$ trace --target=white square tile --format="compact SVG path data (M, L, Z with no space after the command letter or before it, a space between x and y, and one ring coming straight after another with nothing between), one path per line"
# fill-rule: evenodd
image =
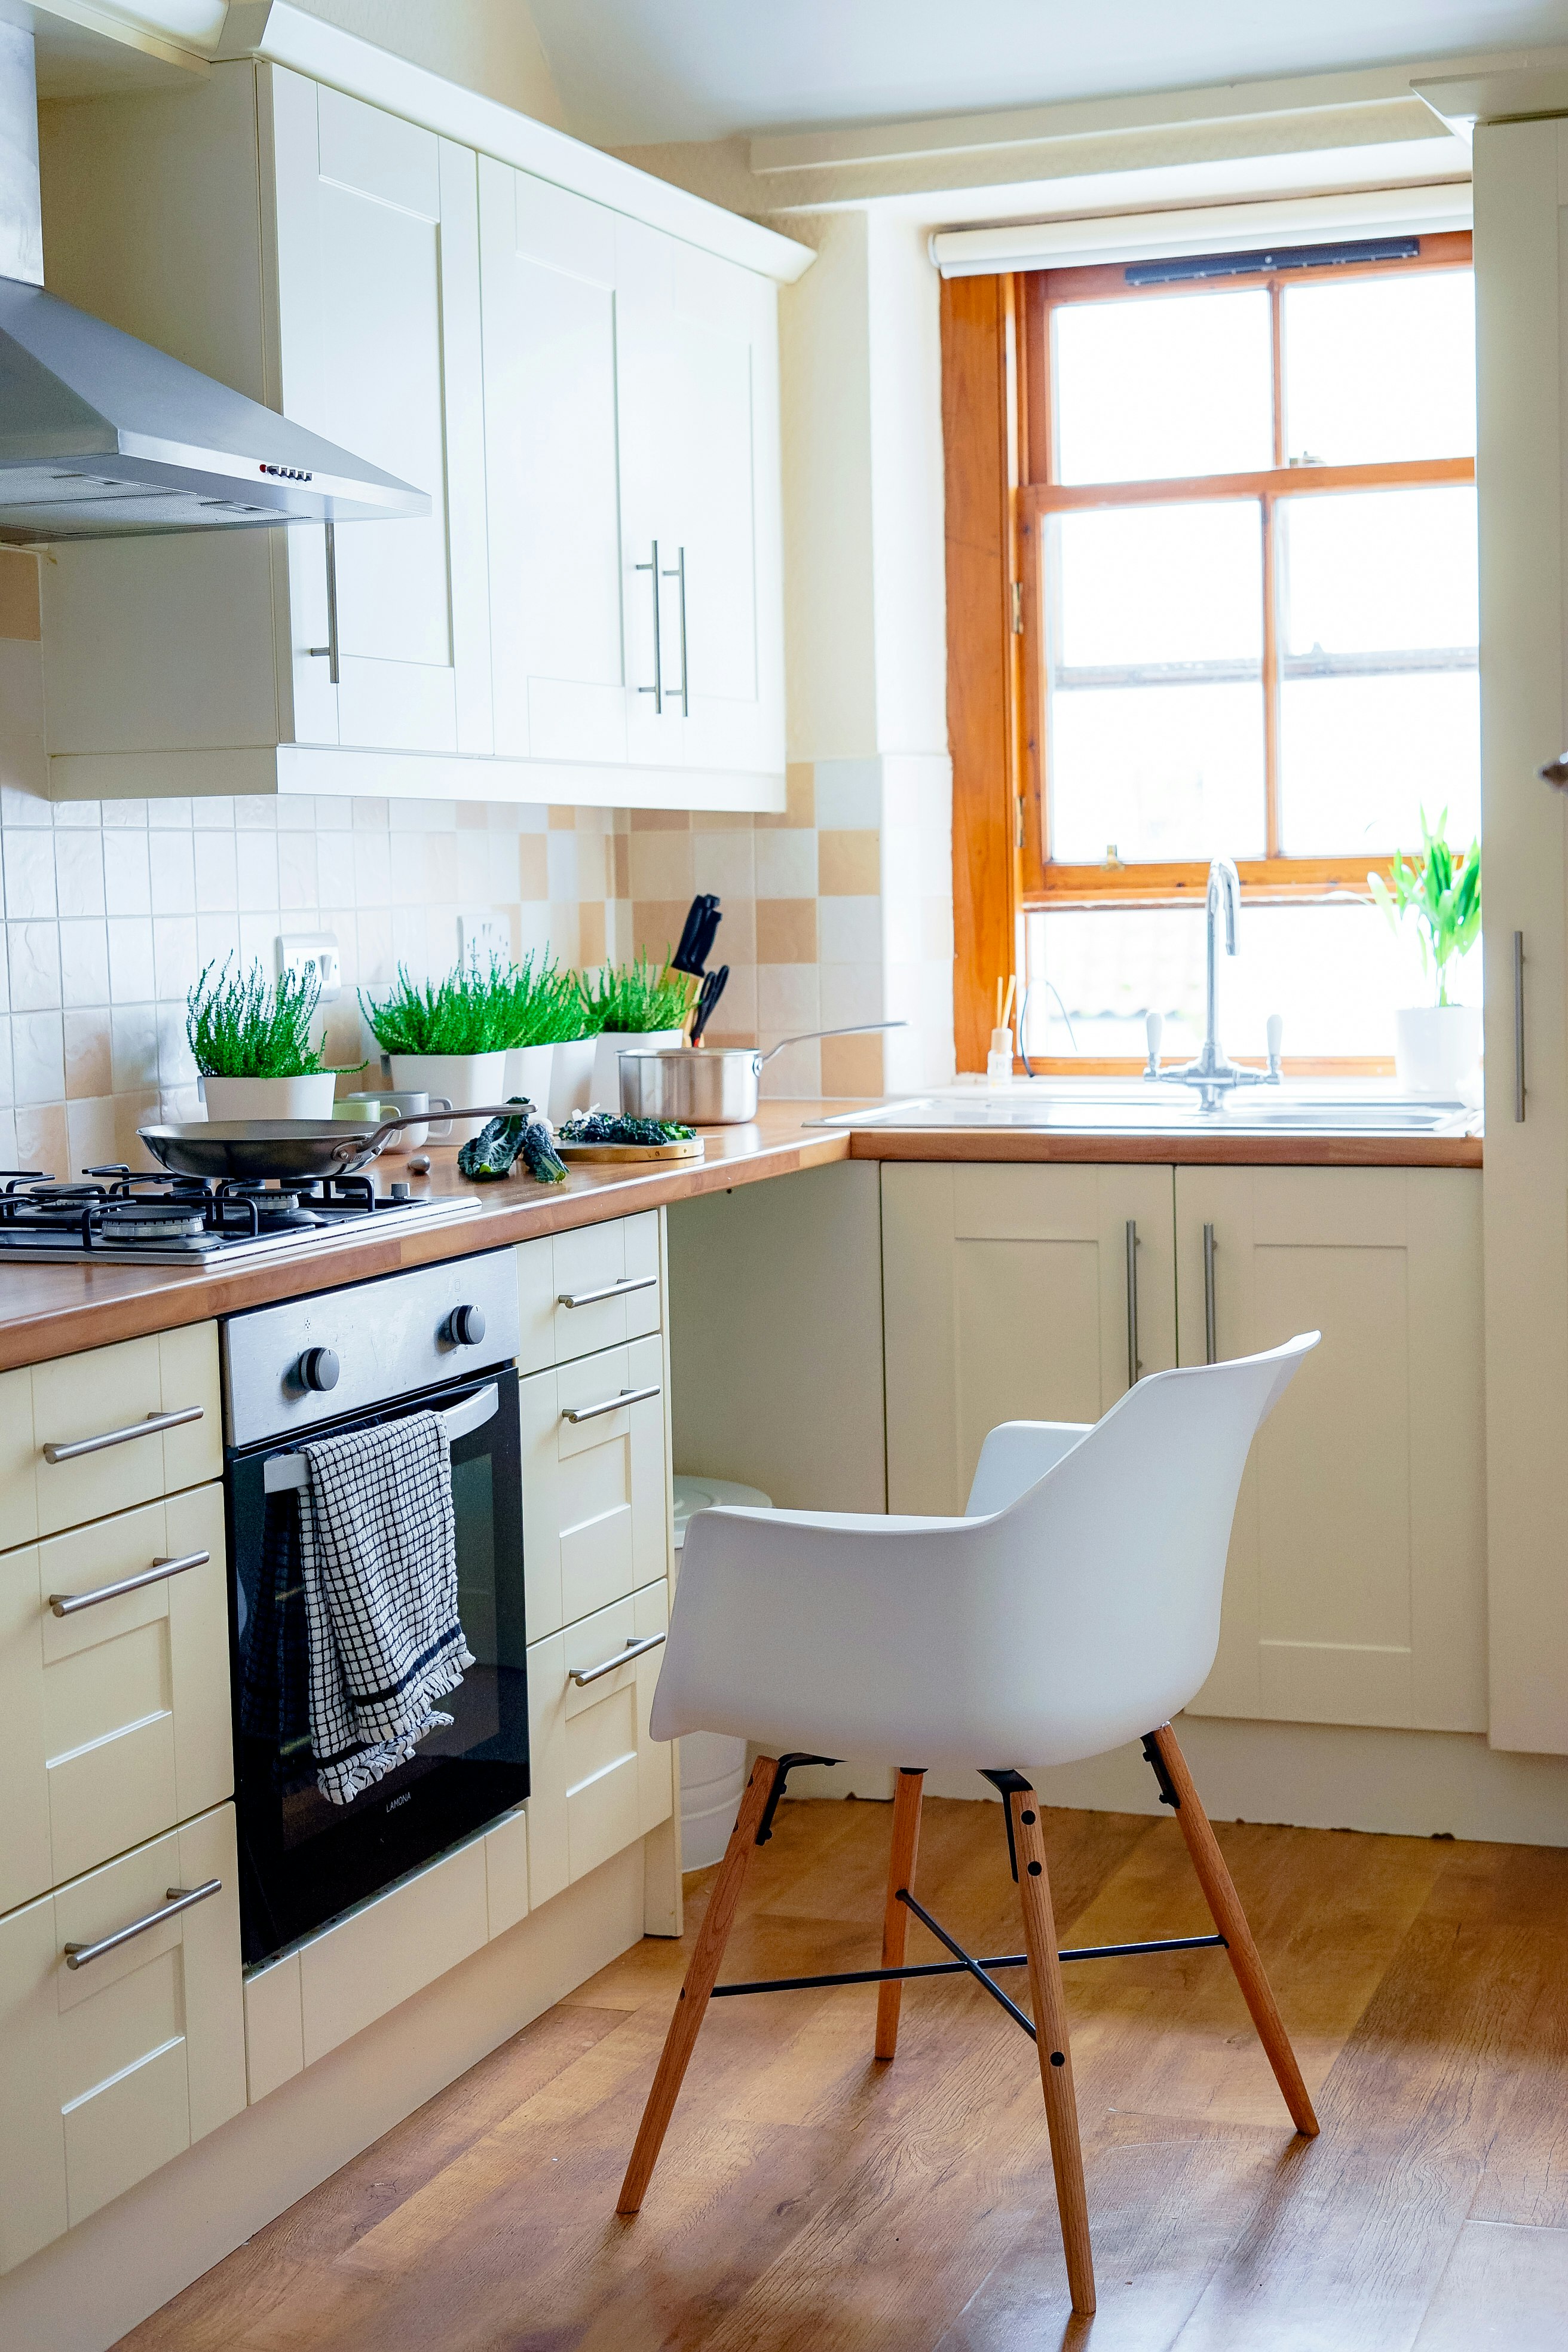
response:
M317 902L317 838L313 831L297 832L280 830L277 843L279 903L280 909L291 912L312 909Z
M278 821L278 801L273 795L247 795L235 797L234 814L237 830L268 832L276 831Z
M102 818L105 830L147 827L147 804L145 800L112 799L102 803Z
M95 801L83 800L53 803L53 821L56 831L85 829L97 830L101 829L101 804Z
M354 902L354 844L353 835L346 831L319 832L314 835L318 896L321 905L353 906Z
M276 912L279 905L279 876L277 835L269 833L237 837L239 906L241 912Z
M392 950L395 962L417 976L435 968L428 954L426 912L423 907L402 906L392 908Z
M425 835L421 833L392 829L388 838L389 896L393 905L399 908L422 905L426 898Z
M63 1021L58 1011L14 1015L11 1020L14 1077L13 1098L17 1105L30 1106L64 1101Z
M354 802L347 796L315 795L316 823L318 832L352 830Z
M818 953L825 964L879 961L882 951L882 902L873 895L822 898L818 903Z
M193 802L192 821L194 829L200 831L233 829L235 803L231 797L224 795L197 796Z
M360 909L356 918L356 928L360 988L384 992L394 979L395 968L392 948L392 919L390 908Z
M8 1111L14 1101L13 1056L10 1019L0 1015L0 1104ZM14 1141L6 1146L6 1157L0 1165L16 1166Z
M117 1095L157 1084L158 1073L157 1016L155 1004L116 1005L111 1013L110 1035L112 1085Z
M121 1004L150 1001L155 992L152 920L146 917L110 917L108 925L110 1002Z
M19 1013L58 1008L61 1003L58 926L51 922L7 923L6 929L11 1007Z
M220 967L226 960L236 960L238 954L238 924L237 913L226 910L209 911L199 910L196 920L197 970L208 966Z
M182 999L197 980L201 968L198 945L198 920L194 915L154 917L153 921L155 992L161 1000Z
M105 833L103 839L106 911L111 916L144 915L151 912L151 898L148 836L144 827Z
M4 856L6 915L12 919L47 919L56 914L54 833L32 828L14 829L8 824L4 836Z
M389 824L389 803L385 798L364 796L355 798L351 802L353 825L355 831L372 830L387 831Z
M171 796L152 801L148 804L148 824L150 829L177 829L187 833L192 827L192 803L189 798Z
M793 898L816 897L817 888L817 837L815 828L760 829L753 837L757 897Z
M825 829L863 829L879 827L882 818L882 761L877 758L845 760L822 760L815 763L815 811L816 826Z
M75 1007L107 1003L110 996L107 933L103 919L63 921L59 927L60 963L63 1003Z
M113 1096L79 1099L67 1104L67 1118L71 1165L74 1170L114 1164L117 1160L115 1103Z
M356 829L353 836L356 904L365 908L388 907L392 900L389 839L387 833Z
M160 1087L195 1087L198 1071L186 1035L186 1009L183 1003L161 1003L156 1008L158 1076Z
M239 916L239 962L247 968L258 963L266 975L271 976L275 961L275 942L278 932L278 917L275 909L268 911L242 911Z
M55 866L58 912L61 918L101 916L105 911L102 842L101 833L95 828L57 832L55 838Z
M851 964L825 964L820 967L820 1010L824 1027L845 1026L860 1021L873 1022L883 1018L883 977L880 964L858 963Z
M16 1169L18 1160L16 1120L13 1113L9 1108L0 1112L0 1166ZM9 1060L9 1050L7 1043L5 1056L8 1071Z
M459 832L428 842L429 851L448 853L444 859L433 855L430 861L431 887L427 895L434 899L457 899L481 908L502 899L514 902L516 891L516 849L503 867L495 837L488 830Z
M574 833L553 829L547 835L546 855L550 899L553 903L574 903L578 897L577 842Z
M238 907L236 835L226 830L193 835L195 908L199 916L234 912Z
M313 833L317 824L315 796L308 794L279 794L275 804L277 828L281 833L289 831Z
M195 896L193 835L189 828L176 832L150 829L147 843L151 893L151 908L154 915L195 914ZM115 911L138 911L128 908Z

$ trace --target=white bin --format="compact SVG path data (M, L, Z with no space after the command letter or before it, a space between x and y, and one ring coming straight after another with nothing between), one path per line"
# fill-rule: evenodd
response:
M706 1867L721 1860L738 1810L746 1781L746 1742L741 1738L699 1732L680 1738L681 1829L683 1869L689 1871ZM761 1491L738 1483L677 1472L673 1481L675 1548L683 1546L687 1522L695 1511L721 1505L771 1508L771 1498Z

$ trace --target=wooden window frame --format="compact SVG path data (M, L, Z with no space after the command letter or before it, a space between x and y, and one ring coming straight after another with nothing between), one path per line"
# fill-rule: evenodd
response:
M1045 602L1040 573L1046 517L1081 509L1233 499L1258 502L1263 518L1266 856L1237 864L1245 899L1283 905L1365 896L1366 874L1391 863L1365 856L1293 859L1280 850L1275 516L1281 500L1353 489L1473 483L1473 458L1291 468L1283 443L1281 296L1291 285L1471 266L1471 236L1460 233L1421 237L1415 257L1128 288L1122 267L1081 268L942 281L942 328L946 484L950 734L954 763L955 1031L960 1069L984 1068L995 974L1017 968L1024 914L1071 907L1188 904L1206 892L1208 863L1059 865L1047 859L1049 782L1045 756ZM1069 487L1056 482L1047 344L1054 310L1078 301L1170 299L1208 284L1217 290L1267 290L1271 303L1276 464L1265 472ZM1289 1070L1374 1073L1393 1067L1384 1058L1287 1059ZM1135 1072L1141 1061L1052 1057L1035 1065L1047 1072Z

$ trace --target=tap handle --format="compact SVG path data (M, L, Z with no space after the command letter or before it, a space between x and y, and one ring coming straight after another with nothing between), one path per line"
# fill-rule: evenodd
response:
M1278 1080L1280 1075L1280 1059L1283 1028L1282 1015L1275 1013L1268 1017L1266 1031L1268 1073L1271 1079Z
M1159 1058L1163 1028L1163 1017L1159 1012L1152 1011L1146 1014L1147 1059L1144 1075L1146 1079L1156 1079L1160 1075Z

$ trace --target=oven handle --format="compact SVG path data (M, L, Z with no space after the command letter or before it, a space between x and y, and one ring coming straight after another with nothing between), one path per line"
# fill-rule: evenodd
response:
M485 1424L499 1410L499 1390L493 1381L469 1398L440 1415L449 1444ZM304 1490L308 1483L308 1466L303 1453L289 1452L268 1457L263 1466L263 1486L266 1494Z

